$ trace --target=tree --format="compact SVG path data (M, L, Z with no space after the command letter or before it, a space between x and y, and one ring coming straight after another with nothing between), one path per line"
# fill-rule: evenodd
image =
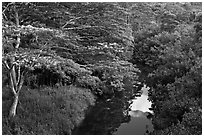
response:
M133 40L131 26L127 21L127 17L129 13L128 9L122 7L117 3L76 3L72 5L68 3L65 4L71 6L70 13L75 17L70 24L70 22L67 22L63 29L71 30L80 36L80 41L79 41L82 45L78 51L82 57L87 56L83 54L92 54L97 55L99 52L107 56L107 53L110 53L111 56L115 58L116 54L117 53L124 57L129 55L127 54L131 52ZM82 58L79 55L78 58ZM107 50L110 51L111 52L107 52ZM125 55L121 55L125 53Z
M8 55L5 59L4 57L3 62L6 67L9 71L10 82L12 93L13 91L14 98L13 103L10 110L9 115L10 117L14 117L16 113L17 104L18 104L19 93L23 84L24 74L24 72L21 72L21 68L20 64L17 64L16 61L15 56L10 56ZM20 44L20 32L17 30L16 34L14 34L16 38L13 42L13 53L14 55L16 54ZM15 15L15 23L16 23L14 27L18 29L19 27L19 17L18 12L15 5L10 5L13 7ZM4 32L3 35L5 36L6 31L2 31ZM8 42L8 38L4 38L6 39L4 40ZM5 44L4 42L3 44ZM3 54L4 56L4 53Z
M146 81L152 89L149 93L149 99L153 102L152 106L154 113L153 122L155 130L154 134L201 134L201 123L200 118L202 86L201 68L202 68L201 60L202 56L201 51L202 51L201 40L202 35L201 34L202 27L201 22L202 14L199 12L201 7L196 7L192 6L187 3L184 5L180 3L157 3L156 5L152 4L153 11L155 12L155 20L156 24L152 24L141 30L136 32L135 39L135 45L133 57L134 64L140 63L144 66L148 66L150 68L149 74ZM196 16L190 19L192 10ZM192 120L192 123L187 122L189 118Z
M3 3L3 63L5 67L9 72L10 84L14 97L13 104L10 111L10 117L14 117L16 113L16 108L18 103L19 93L23 84L26 73L36 69L36 67L45 66L56 66L61 63L66 63L65 58L71 59L74 54L83 54L83 52L100 54L102 53L106 55L109 54L115 58L118 53L122 53L131 49L132 40L132 33L126 17L128 13L125 8L123 8L116 3ZM123 56L126 57L128 54Z
M25 26L20 24L24 19L22 16L26 13L22 13L22 15L19 15L19 11L26 8L29 8L28 3L4 3L3 16L4 14L3 23L3 51L3 63L9 74L10 84L11 90L13 94L13 102L10 109L9 116L13 118L16 114L16 110L18 102L19 96L20 91L23 85L24 80L26 73L30 71L35 69L35 68L43 65L48 66L52 65L56 66L60 63L65 62L65 60L56 54L50 47L53 44L51 39L59 37L60 38L66 37L66 34L61 31L56 29L42 28L34 27L30 25ZM29 39L27 40L23 39L24 37Z

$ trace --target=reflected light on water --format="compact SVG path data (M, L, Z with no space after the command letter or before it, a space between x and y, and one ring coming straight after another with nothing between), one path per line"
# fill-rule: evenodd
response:
M151 108L152 103L149 101L148 100L148 93L149 87L146 87L146 84L141 90L142 94L141 97L137 97L131 101L133 101L134 102L130 105L130 109L134 111L135 110L139 110L144 112L148 112L152 113L152 111L148 109Z
M106 100L107 101L101 100L100 100L90 109L82 123L77 127L73 130L72 134L75 135L107 135L111 134L118 135L143 135L149 132L153 132L153 126L151 121L152 120L147 118L147 113L143 113L146 112L152 112L148 109L151 107L151 102L148 101L148 92L149 88L145 85L141 90L142 95L132 100L131 108L129 110L128 107L129 107L128 100L125 100L128 105L124 110L124 101L119 98L115 98Z
M153 126L151 120L147 118L144 112L148 112L153 113L149 108L151 108L151 104L153 104L149 101L148 100L148 91L150 88L145 85L144 86L140 92L142 93L140 97L136 97L136 98L132 100L133 102L130 106L130 110L128 113L131 117L131 119L129 123L122 123L121 125L114 134L117 135L143 135L149 132L152 132L153 130Z

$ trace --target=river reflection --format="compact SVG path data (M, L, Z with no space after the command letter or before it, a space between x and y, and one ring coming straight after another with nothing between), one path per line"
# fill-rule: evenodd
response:
M141 93L140 97L134 97L136 98L131 100L132 102L132 104L130 106L131 110L141 110L139 111L154 113L148 108L151 108L152 103L149 101L148 100L148 94L149 86L148 88L145 84L140 91Z
M146 130L147 131L151 132L153 129L151 122L151 120L147 119L146 115L142 112L148 112L146 111L153 113L147 108L151 107L151 103L147 100L148 94L148 88L144 87L141 89L142 95L139 96L141 97L137 97L131 101L127 100L123 98L115 98L104 100L98 100L98 101L95 106L91 108L83 121L80 125L80 126L74 129L72 133L74 135L113 135L111 134L120 135L137 135L146 134ZM140 110L141 111L136 111L136 110Z
M148 92L149 88L144 85L144 86L141 90L141 96L139 97L134 98L136 99L130 100L132 101L130 106L130 110L128 113L131 117L130 122L128 123L122 123L121 125L114 134L117 135L143 135L153 131L153 126L151 120L146 117L146 114L153 113L149 108L151 108L151 105L152 103L148 101ZM148 112L150 113L147 113Z

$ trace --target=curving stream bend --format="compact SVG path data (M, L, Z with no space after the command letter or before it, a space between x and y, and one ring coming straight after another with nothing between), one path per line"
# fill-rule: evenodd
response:
M151 102L148 101L148 92L149 88L145 85L144 86L139 93L135 98L126 102L123 100L119 98L115 98L106 100L101 100L97 101L96 105L91 108L86 116L84 120L80 125L80 126L74 129L72 133L74 135L143 135L153 131L153 126L151 121L151 117L154 113L148 108L151 108Z

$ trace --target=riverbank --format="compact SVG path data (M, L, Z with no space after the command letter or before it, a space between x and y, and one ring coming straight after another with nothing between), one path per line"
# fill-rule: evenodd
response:
M72 73L75 77L70 80L69 86L63 86L62 87L63 83L59 83L53 84L56 77L55 78L56 71L53 72L48 69L42 69L42 71L47 73L40 73L41 71L34 73L34 72L27 76L25 80L25 85L20 92L19 102L16 115L11 122L8 118L8 114L12 100L12 94L9 90L8 86L8 80L7 75L3 75L4 77L4 83L6 83L3 88L3 102L3 129L2 127L3 134L9 135L12 134L22 135L26 134L33 135L40 134L45 135L43 134L67 135L71 134L72 130L80 124L84 120L86 116L86 112L89 107L95 104L96 98L100 98L103 102L110 101L110 103L115 96L119 97L115 103L117 109L127 109L129 105L127 101L131 99L140 87L141 84L138 83L138 76L139 70L133 66L130 62L125 61L121 61L111 62L106 61L103 65L102 63L92 66L88 74L83 71L83 76L80 72L78 76L74 73ZM68 70L72 68L68 66L64 71L66 75ZM46 78L50 76L47 80ZM121 99L123 100L121 103Z
M2 103L3 113L2 120L2 129L3 135L24 135L22 134L31 135L49 135L53 134L55 135L70 134L74 127L79 125L81 121L85 118L85 114L88 107L95 104L96 97L87 89L80 88L72 86L64 86L66 87L52 88L48 87L40 89L30 89L26 87L23 87L19 101L16 117L12 121L8 119L7 115L9 107L11 103L10 96L7 88L3 88Z

